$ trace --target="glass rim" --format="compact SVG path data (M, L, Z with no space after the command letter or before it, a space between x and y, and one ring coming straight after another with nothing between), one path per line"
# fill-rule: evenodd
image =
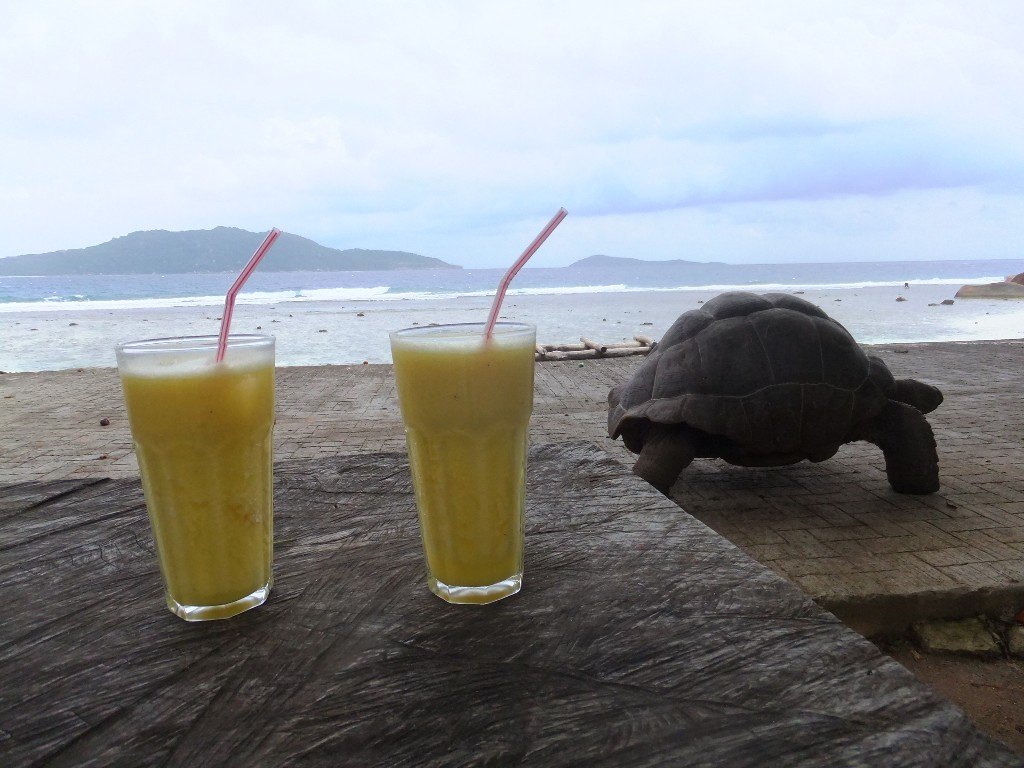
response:
M390 338L400 338L404 340L430 334L443 329L473 330L480 331L481 335L487 324L486 322L464 322L460 323L446 323L407 327L389 332ZM536 333L536 326L530 323L515 321L500 321L495 323L494 330L504 336L531 333Z
M214 333L209 335L198 335L163 337L122 342L115 345L116 352L126 354L216 350L220 337ZM261 347L275 343L275 337L268 334L229 334L226 345L230 348L249 347Z

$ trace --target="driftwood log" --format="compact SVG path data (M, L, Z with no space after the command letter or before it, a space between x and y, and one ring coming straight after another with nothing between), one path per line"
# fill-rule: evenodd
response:
M654 342L648 336L636 335L632 341L628 340L606 344L599 343L585 337L580 337L580 343L550 344L537 345L535 359L541 361L576 360L609 357L620 357L640 354L645 355L651 351Z
M139 482L101 480L0 487L0 577L4 586L0 649L0 765L369 765L392 766L533 765L637 766L1018 766L1019 758L975 730L964 715L786 583L669 502L599 449L587 443L536 447L530 453L526 578L521 594L487 607L446 605L427 591L406 456L377 453L276 465L276 583L268 604L230 620L197 625L174 618L164 606Z

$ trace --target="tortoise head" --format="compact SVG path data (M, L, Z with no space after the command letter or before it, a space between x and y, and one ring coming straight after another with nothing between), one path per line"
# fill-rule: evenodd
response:
M895 379L884 362L876 356L868 356L870 367L869 376L887 398L912 406L921 413L928 413L936 409L943 402L943 396L940 390L935 387L913 379Z
M936 409L943 401L943 395L939 389L931 385L912 379L901 379L896 381L896 391L891 399L910 405L922 413L928 413Z

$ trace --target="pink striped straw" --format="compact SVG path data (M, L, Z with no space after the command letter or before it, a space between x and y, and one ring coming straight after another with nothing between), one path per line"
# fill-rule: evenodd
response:
M505 274L500 283L487 321L484 335L485 339L490 339L499 314L500 308L508 288L513 278L545 241L566 216L567 212L563 206L555 215L529 246Z
M224 310L221 325L215 362L219 363L223 361L225 355L230 325L236 297L242 287L267 252L281 233L279 229L273 228L242 270L226 294Z

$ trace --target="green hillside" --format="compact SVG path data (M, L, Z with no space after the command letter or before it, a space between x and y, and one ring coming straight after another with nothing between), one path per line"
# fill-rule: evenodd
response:
M176 232L161 230L134 232L102 244L79 249L16 256L0 259L0 275L115 274L151 274L229 272L240 269L266 235L226 226L213 229ZM327 271L460 268L435 258L399 251L330 248L294 234L282 233L259 266L261 271Z

